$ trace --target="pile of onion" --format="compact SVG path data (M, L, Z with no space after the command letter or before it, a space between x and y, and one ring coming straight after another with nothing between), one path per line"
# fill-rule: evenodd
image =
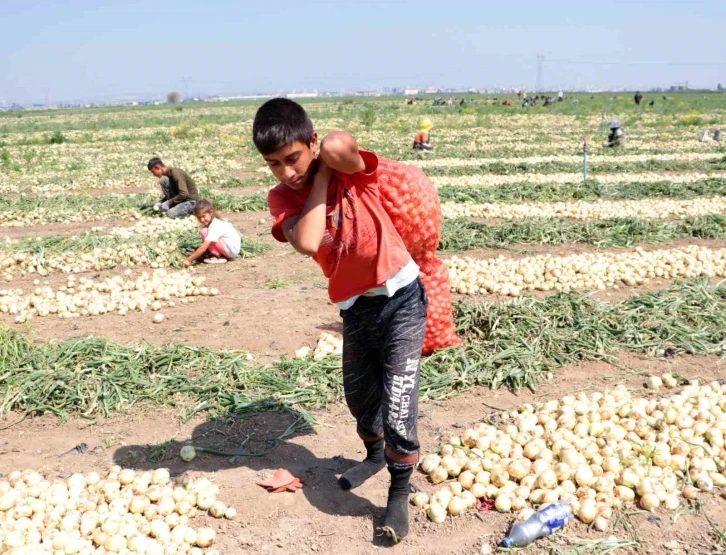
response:
M237 512L217 499L219 488L207 479L172 481L168 469L140 472L114 466L105 478L94 472L72 475L67 479L48 480L35 470L15 471L10 473L7 481L0 481L0 552L16 555L42 554L143 553L147 555L162 555L168 553L181 553L195 555L220 553L210 547L214 543L216 534L211 527L191 527L191 520L205 511L215 518L234 518Z
M452 292L471 295L492 293L508 296L518 296L529 291L556 291L617 289L622 286L639 286L656 279L693 278L701 276L726 277L726 249L712 249L702 246L691 245L684 247L668 249L646 250L640 247L624 252L602 252L573 254L565 256L541 255L518 258L500 256L493 259L481 259L455 256L445 262L448 268Z
M686 500L696 499L702 493L726 486L726 453L724 437L726 430L726 386L716 381L702 385L695 379L679 389L678 382L671 374L648 378L648 390L671 389L671 396L633 398L624 385L602 392L582 393L543 403L523 405L519 410L504 413L501 425L495 426L481 422L442 446L439 453L424 456L419 466L435 484L449 482L431 496L420 492L411 501L426 510L432 521L442 522L448 514L455 516L473 507L478 498L493 499L499 512L515 512L519 520L525 520L539 507L562 500L566 502L581 521L603 531L608 529L614 512L623 505L636 504L642 509L653 511L659 507L674 511Z
M136 279L120 276L108 277L101 281L82 277L77 280L74 275L69 276L65 285L55 290L48 286L36 287L30 295L24 295L22 290L0 290L0 313L7 313L15 316L16 323L22 323L35 316L42 317L53 315L63 318L69 318L81 316L96 316L114 311L123 316L132 311L159 310L163 307L174 307L177 299L182 303L186 303L198 296L214 296L219 294L218 289L204 286L205 277L195 277L185 271L168 273L164 270L156 270L150 275L143 271Z

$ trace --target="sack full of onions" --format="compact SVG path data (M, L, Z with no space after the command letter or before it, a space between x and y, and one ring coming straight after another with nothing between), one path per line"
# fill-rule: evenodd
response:
M460 344L462 340L457 336L453 315L451 290L448 277L448 270L440 259L434 258L429 265L426 272L422 270L420 276L426 288L429 302L427 316L427 324L423 350L423 354L428 355L438 349L452 347Z
M441 260L436 257L442 226L442 217L439 198L435 186L420 168L393 162L384 158L379 158L379 169L386 169L380 172L379 188L382 204L412 257L421 269L421 277L426 287L429 300L426 336L422 353L429 354L438 349L452 347L461 343L455 331L448 273Z

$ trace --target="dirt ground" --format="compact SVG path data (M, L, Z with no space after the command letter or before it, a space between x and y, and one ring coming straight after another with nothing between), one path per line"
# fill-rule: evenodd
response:
M385 470L353 493L339 490L335 479L364 454L346 406L336 405L313 415L320 424L273 447L263 439L279 436L299 415L292 413L270 413L221 421L207 421L203 415L183 424L171 408L136 408L132 413L97 422L74 420L61 424L52 416L36 418L2 431L18 414L0 421L0 475L15 469L34 468L53 476L66 476L73 472L105 469L114 464L140 469L167 466L175 473L212 473L221 489L221 498L238 509L237 520L209 522L219 533L219 548L223 554L271 553L374 554L390 546L378 532L387 494L388 476ZM25 328L39 342L95 335L126 344L144 340L161 345L177 342L247 351L263 362L290 354L303 345L314 346L322 331L341 332L341 320L337 310L328 300L325 280L316 264L269 238L270 217L262 212L231 215L231 219L244 236L267 242L273 248L266 254L220 266L197 265L192 271L205 276L209 285L220 289L220 295L162 310L167 318L160 324L153 324L150 312L60 320L55 318L33 319ZM555 398L585 390L599 390L623 381L642 391L642 373L676 371L686 376L713 379L724 375L724 369L716 358L682 357L655 360L622 354L623 368L595 362L561 369L535 393L478 390L441 402L429 402L421 405L420 436L423 452L435 449L441 439L457 433L492 412L492 407L510 408L526 402ZM653 516L634 510L612 534L632 543L619 548L616 553L715 553L714 530L697 510L684 508L677 517L662 511ZM412 507L412 534L390 552L399 554L480 553L482 544L494 548L512 522L512 516L495 513L469 514L437 526ZM592 543L607 537L575 521L554 538L540 540L525 553L595 553ZM1 231L12 238L77 234L101 224L105 229L131 222L110 221L85 224L37 226ZM305 480L302 492L271 495L254 483L280 466ZM189 465L177 458L180 446L186 443L236 452L247 436L252 438L245 448L252 453L269 450L260 457L230 457L201 454ZM703 495L703 508L719 530L726 529L726 503L714 494ZM510 254L524 256L546 252L557 254L593 251L592 246L570 245L566 247L528 246L510 248ZM599 293L601 300L617 300L634 293L668 286L669 282L662 280L643 286ZM35 276L19 277L1 287L31 291ZM99 449L91 454L63 454L81 441ZM415 486L430 493L434 490L423 474L415 474ZM703 244L717 249L726 245L724 241L687 241L667 245ZM56 273L42 279L57 287L67 276ZM472 251L473 256L499 256L503 251ZM122 270L83 274L98 279ZM0 321L11 325L12 318L3 314ZM476 300L499 300L491 296ZM135 268L134 275L147 269Z
M32 320L26 327L30 335L39 340L58 340L96 335L125 344L138 342L141 338L158 345L180 342L213 348L236 349L252 353L256 359L265 362L293 353L302 346L314 346L323 331L340 333L342 321L336 308L328 299L327 283L318 266L309 258L296 254L289 246L278 243L268 234L272 220L266 212L231 214L229 218L244 236L270 245L271 250L263 255L237 261L221 266L197 265L191 271L206 277L208 286L220 289L220 295L164 309L165 320L159 324L153 324L151 312L132 312L122 317L116 314L61 320L52 317ZM574 244L562 246L542 245L515 245L506 250L477 249L458 255L482 258L494 258L503 254L513 258L542 254L563 255L598 251L592 245ZM107 230L115 226L132 225L127 221L114 220L70 225L58 224L1 230L15 239L33 236L77 235L99 225ZM618 301L634 294L661 289L671 284L672 280L656 279L643 286L612 289L594 293L595 298L605 301ZM726 247L726 240L677 240L663 245L644 245L645 250L699 245L715 249ZM33 291L36 274L16 278L0 287ZM473 296L453 295L456 300L500 302L512 299L495 295ZM54 287L64 284L67 276L59 273L41 279ZM120 273L120 268L102 272L87 272L80 275L97 279ZM13 326L13 316L0 313L0 321ZM139 267L134 270L133 276L150 268ZM544 297L549 293L535 292L535 296ZM605 252L619 249L599 249Z
M299 416L294 413L267 413L247 418L211 421L201 417L182 424L171 409L140 408L129 414L91 424L81 419L60 424L52 417L35 418L0 433L0 475L15 469L34 468L52 476L66 476L70 473L106 469L114 464L137 469L170 467L173 474L211 475L221 488L220 499L238 509L238 518L232 522L201 517L194 522L207 523L218 530L218 547L223 554L371 554L386 549L398 554L478 554L484 544L494 549L513 520L511 515L495 513L469 513L440 525L432 524L420 510L411 507L411 534L395 548L377 531L384 512L388 481L385 470L353 492L344 492L336 486L337 477L363 455L362 444L355 434L353 422L345 406L339 404L313 414L320 424L275 446L263 440L281 435ZM495 411L484 404L503 409L587 390L601 390L623 382L642 396L644 373L678 372L685 376L711 380L724 375L722 364L712 357L681 357L657 360L624 355L620 369L600 362L564 368L535 393L479 389L442 402L427 402L420 407L419 435L423 452L435 449L441 439L454 435ZM556 536L538 541L526 553L589 553L583 547L613 535L625 543L616 553L688 554L717 553L714 532L702 512L708 513L717 529L726 529L724 503L716 492L703 495L701 509L683 507L678 514L660 511L652 515L636 510L622 517L625 524L606 534L592 531L576 520ZM269 475L280 466L305 480L305 488L297 493L269 494L254 482ZM201 453L189 464L178 458L179 447L190 442L198 446L237 452L248 435L251 439L245 446L247 454L265 452L262 456L230 457ZM98 450L86 455L63 454L81 441ZM420 472L415 474L413 483L430 494L435 489ZM0 422L0 427L12 421L13 415Z

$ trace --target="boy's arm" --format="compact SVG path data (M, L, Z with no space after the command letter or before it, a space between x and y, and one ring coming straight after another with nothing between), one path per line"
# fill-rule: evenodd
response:
M200 247L193 252L183 263L184 268L190 265L196 260L202 256L208 249L211 242L210 241L206 241L202 243Z
M289 218L283 223L282 230L289 243L300 253L312 257L317 253L325 231L326 213L327 191L331 176L330 168L324 163L320 163L312 185L312 189L300 216L294 216Z
M365 163L359 152L358 144L354 137L349 133L344 131L333 131L324 137L320 146L320 159L332 169L344 174L350 175L361 172L365 170Z

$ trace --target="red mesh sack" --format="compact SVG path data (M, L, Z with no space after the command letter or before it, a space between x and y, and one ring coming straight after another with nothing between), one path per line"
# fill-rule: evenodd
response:
M435 186L420 168L406 165L379 158L379 189L381 196L381 202L403 240L414 261L423 269L434 259L442 228L442 217L439 198Z
M379 188L382 204L412 257L421 269L421 277L426 287L429 300L426 335L424 343L423 354L427 355L438 349L459 345L462 341L457 337L453 318L452 300L448 272L442 261L436 257L442 226L442 217L439 198L435 186L420 168L398 163L379 157Z
M447 268L440 259L434 258L426 273L422 271L420 276L426 288L429 300L426 333L423 348L423 354L428 355L439 349L451 347L461 344L461 340L457 335L453 318L452 297Z

